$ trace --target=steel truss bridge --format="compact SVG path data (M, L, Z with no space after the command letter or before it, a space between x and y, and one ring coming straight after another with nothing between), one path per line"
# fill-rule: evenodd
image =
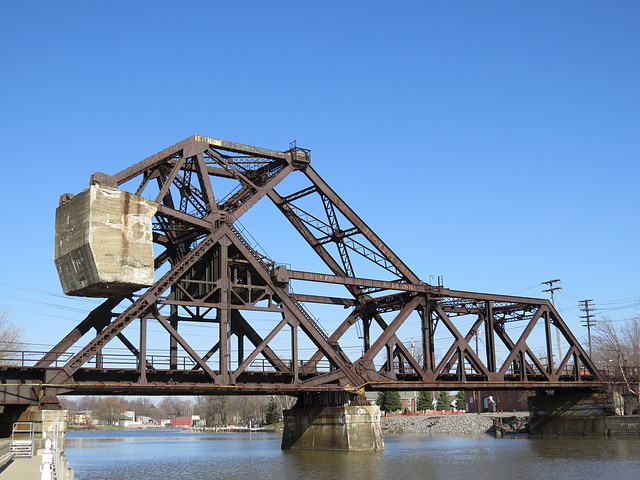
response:
M310 164L310 152L293 144L288 151L276 151L194 135L114 175L94 173L90 182L121 188L159 203L154 225L156 284L136 295L107 298L56 345L36 358L22 352L13 365L0 367L0 404L54 401L58 394L131 394L135 395L282 394L299 395L304 392L360 392L370 390L570 389L603 388L602 376L552 305L543 299L453 290L423 282L325 182ZM292 226L253 233L274 238L286 246L296 231L322 261L324 272L294 270L269 258L240 226L238 220L261 200L270 201ZM310 313L311 306L339 306L343 317L332 331ZM149 325L159 325L165 338L162 352L150 354ZM284 194L283 179L297 176L294 190ZM107 352L114 343L126 351L115 358ZM292 282L309 289L311 293L293 293ZM187 325L199 325L198 334L189 337ZM251 318L256 315L267 316L258 323ZM410 345L405 343L408 336L417 340ZM446 346L435 342L440 334ZM349 346L357 340L356 354ZM61 204L74 195L64 194ZM535 352L530 345L544 345Z

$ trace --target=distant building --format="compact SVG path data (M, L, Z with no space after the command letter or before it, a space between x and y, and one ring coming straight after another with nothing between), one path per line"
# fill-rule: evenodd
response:
M401 410L398 411L401 413L413 413L415 409L417 393L413 392L401 391L397 393L401 394L400 395L402 406ZM367 399L371 405L376 405L377 398L379 392L366 392L365 395Z
M70 420L71 425L72 424L79 425L90 425L92 422L91 416L91 412L86 411L88 412L76 412Z
M196 415L190 415L192 416L175 417L170 419L171 426L176 427L191 427L195 425L200 421L200 416Z

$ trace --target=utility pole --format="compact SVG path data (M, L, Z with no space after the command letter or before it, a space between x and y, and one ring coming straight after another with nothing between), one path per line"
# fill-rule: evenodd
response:
M553 284L561 281L559 279L555 279L540 283L548 285L550 287L542 292L550 292L553 306L555 310L556 308L554 291L563 288L561 287L554 287ZM556 325L557 341L558 347L558 351L559 357L557 361L562 362L563 357L562 352L560 332ZM551 362L550 358L548 361Z
M579 310L586 313L584 316L579 317L585 319L583 322L586 327L587 327L588 331L589 352L589 356L592 357L591 326L595 325L596 321L592 317L594 310L591 305L592 299L586 299L578 303L581 303L583 307Z

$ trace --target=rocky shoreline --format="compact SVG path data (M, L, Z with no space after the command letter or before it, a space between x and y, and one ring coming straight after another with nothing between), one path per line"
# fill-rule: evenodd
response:
M455 414L455 415L421 416L390 416L381 418L381 427L383 435L422 435L445 436L468 436L514 434L525 434L529 433L528 417L524 414L500 415ZM497 432L493 422L497 425Z

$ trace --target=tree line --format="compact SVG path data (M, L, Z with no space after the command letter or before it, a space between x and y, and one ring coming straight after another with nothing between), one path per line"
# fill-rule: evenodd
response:
M291 397L281 396L221 396L178 397L172 396L160 397L156 403L147 397L131 398L116 396L99 397L95 396L76 397L64 396L59 397L62 408L69 411L71 419L76 413L91 412L91 418L107 425L114 425L127 418L124 414L127 411L134 411L137 418L148 416L155 424L170 418L197 415L204 419L209 426L233 424L248 425L250 421L253 426L268 423L276 423L280 420L283 409L291 408L295 400Z

